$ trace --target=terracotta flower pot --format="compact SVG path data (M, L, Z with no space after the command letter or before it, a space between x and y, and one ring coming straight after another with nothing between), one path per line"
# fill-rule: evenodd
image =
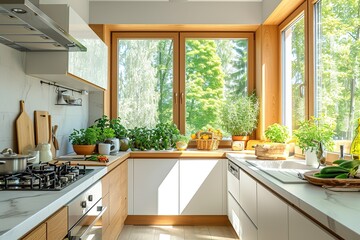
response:
M96 145L73 145L73 148L76 154L79 155L90 155L95 152Z

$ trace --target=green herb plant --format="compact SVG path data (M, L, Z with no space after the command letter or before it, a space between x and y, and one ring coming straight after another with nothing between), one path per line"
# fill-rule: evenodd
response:
M91 127L96 127L96 128L98 131L98 142L103 142L107 139L116 137L115 136L115 131L112 127L111 129L110 120L106 115L103 115L102 117L96 120L95 119L95 124Z
M298 129L294 130L294 135L296 139L298 146L304 151L310 150L314 151L318 150L319 142L322 142L324 146L327 150L332 150L334 145L333 139L335 126L334 122L331 121L322 117L312 117L308 120L300 121Z
M249 96L242 96L235 99L228 99L225 103L222 112L221 116L222 124L223 128L229 133L234 136L245 136L250 134L256 129L258 121L259 107L258 97L254 93Z
M117 118L111 119L109 123L110 129L111 127L114 131L116 137L118 138L122 138L127 137L128 131L127 133L127 129L121 124L121 118L119 117Z
M290 137L289 131L287 126L281 125L277 123L275 123L271 125L267 127L267 128L265 131L265 137L272 142L277 143L286 143Z
M69 140L72 144L73 145L95 145L98 139L98 129L95 127L91 127L89 128L77 130L75 128L71 134L70 133Z

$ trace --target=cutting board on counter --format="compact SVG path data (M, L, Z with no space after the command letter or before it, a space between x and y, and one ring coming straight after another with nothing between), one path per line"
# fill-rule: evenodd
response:
M55 157L56 155L56 150L54 144L53 137L52 126L51 115L48 115L48 123L49 131L48 129L49 135L49 141L51 148L52 156Z
M50 133L51 135L49 128L49 115L47 111L36 111L34 112L35 126L35 141L36 145L44 143L49 143L50 141Z
M28 154L27 150L32 150L35 148L34 129L34 125L32 120L29 116L25 111L25 104L24 100L20 100L20 114L16 120L17 144L18 142L18 153L21 154Z

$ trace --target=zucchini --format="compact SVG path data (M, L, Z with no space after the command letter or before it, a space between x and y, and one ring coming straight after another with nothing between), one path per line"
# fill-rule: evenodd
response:
M349 175L348 173L343 173L338 175L334 178L337 179L346 179L350 176Z
M341 163L339 166L340 167L348 169L351 169L355 167L360 165L360 160L351 160L353 161L349 161Z
M336 173L349 173L349 169L344 168L340 166L327 166L329 167L325 167L322 169L320 171L321 174Z
M341 173L330 173L326 174L316 173L312 176L319 178L335 178L337 176L343 174Z
M350 162L351 160L340 159L338 160L333 161L333 164L338 164L339 165L343 163L344 162Z

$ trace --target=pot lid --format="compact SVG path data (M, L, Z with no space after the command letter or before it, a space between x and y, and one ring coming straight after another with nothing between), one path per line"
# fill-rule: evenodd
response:
M28 155L19 155L13 152L14 151L10 148L5 148L5 149L1 151L0 156L0 160L4 160L21 159L30 158L34 156Z

